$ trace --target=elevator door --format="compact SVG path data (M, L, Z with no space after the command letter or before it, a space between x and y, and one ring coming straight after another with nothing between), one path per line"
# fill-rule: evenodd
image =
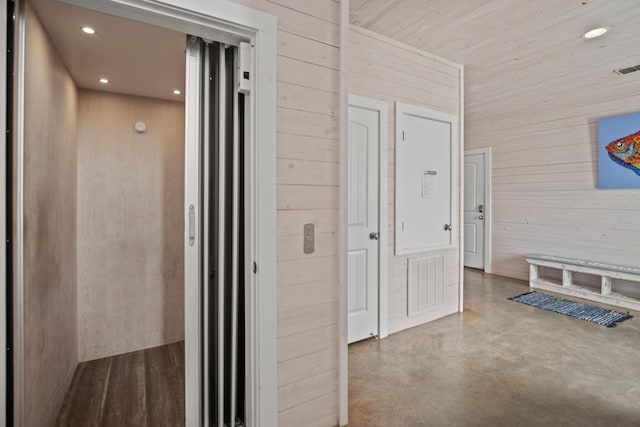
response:
M246 387L245 360L245 279L247 268L245 260L244 145L244 96L237 91L237 48L219 43L208 43L196 37L187 37L187 76L185 98L186 129L185 176L185 341L186 426L243 426L245 422L245 393Z

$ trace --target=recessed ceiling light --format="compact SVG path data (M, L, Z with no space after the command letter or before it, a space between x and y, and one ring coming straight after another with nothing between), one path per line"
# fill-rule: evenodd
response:
M177 89L174 89L173 92L174 95L180 95L181 93L181 91Z
M85 33L91 35L92 35L96 34L96 30L93 28L88 26L84 26L80 29Z
M111 82L106 78L101 78L97 81L102 84L107 84Z
M609 27L599 27L593 29L586 32L582 35L582 38L587 39L591 39L599 37L605 34L611 30L611 28Z

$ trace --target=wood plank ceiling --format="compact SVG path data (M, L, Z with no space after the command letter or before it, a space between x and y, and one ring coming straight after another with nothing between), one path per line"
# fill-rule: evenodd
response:
M534 89L544 86L551 76L554 80L554 87L560 89L545 94L541 102L552 100L571 90L575 83L583 86L586 78L598 91L599 84L610 79L624 79L611 71L616 68L640 64L640 3L636 0L562 0L472 0L352 0L350 6L351 23L462 64L473 77L473 83L465 88L469 101L474 101L473 93L483 92L483 102L500 99L509 91L510 99L519 102L512 91L514 87ZM611 26L613 31L598 39L584 40L580 37L586 30L603 25ZM638 74L624 80L630 85L638 84ZM473 113L474 104L466 103L467 113ZM516 105L506 102L502 107L507 111Z

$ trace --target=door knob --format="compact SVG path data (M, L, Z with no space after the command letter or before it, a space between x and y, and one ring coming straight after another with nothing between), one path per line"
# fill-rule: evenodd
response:
M379 233L377 232L371 232L369 236L370 240L379 240Z
M483 220L484 219L484 215L480 215L479 218L479 220Z

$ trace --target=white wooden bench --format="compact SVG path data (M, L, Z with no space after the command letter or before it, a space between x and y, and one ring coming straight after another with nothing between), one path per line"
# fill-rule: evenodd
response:
M529 283L530 287L573 296L633 310L640 311L640 299L618 293L612 292L612 280L617 279L640 283L640 268L620 265L538 254L526 255L526 259L530 265ZM599 292L593 288L578 285L573 282L573 272L584 273L601 277L601 284ZM547 278L540 277L539 267L544 267L562 270L562 281L558 282Z

